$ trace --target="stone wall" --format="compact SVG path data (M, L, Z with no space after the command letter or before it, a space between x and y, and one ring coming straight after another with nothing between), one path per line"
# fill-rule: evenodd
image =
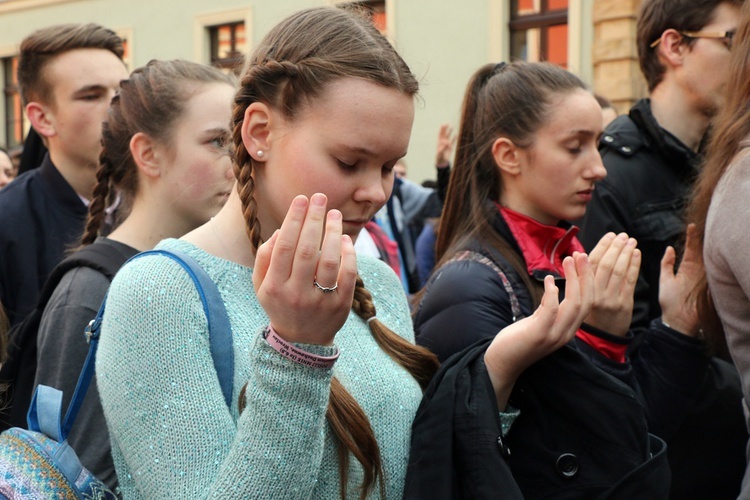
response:
M647 86L639 68L635 41L636 31L636 18L642 0L595 0L593 12L594 34L594 44L592 48L593 76L594 88L596 92L608 98L620 113L626 112L635 100L647 95Z

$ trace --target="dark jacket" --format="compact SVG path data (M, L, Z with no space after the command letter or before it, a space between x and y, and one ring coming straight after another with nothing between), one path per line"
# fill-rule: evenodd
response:
M581 225L579 237L587 251L591 251L603 235L610 231L617 233L624 232L638 241L638 247L642 252L642 265L636 289L632 324L634 328L647 328L651 320L661 315L658 292L661 259L668 245L679 249L686 227L683 218L687 198L698 171L701 157L660 126L652 115L649 99L642 99L635 104L628 115L619 116L607 128L600 141L600 151L608 176L597 184Z
M543 449L550 444L536 443L544 435L567 441L565 446L555 448L555 460L567 452L576 455L578 463L602 463L613 474L606 477L583 475L570 487L570 493L591 497L601 494L603 485L615 485L614 478L626 476L638 462L616 465L619 445L628 450L638 441L641 451L648 448L648 431L668 436L679 424L688 404L692 402L708 361L699 342L681 335L655 321L637 356L624 363L614 362L578 340L544 360L525 372L515 386L509 403L522 412L508 435L511 451L510 466L525 496L540 497L560 486L553 481L540 490L531 478L548 465L550 477L556 474L552 457ZM487 265L475 261L463 260L448 263L434 273L415 317L416 342L435 351L442 360L476 342L490 338L513 321L510 299L498 274ZM500 254L474 241L469 247L492 259L505 273L519 301L523 315L532 314L532 299L521 278ZM494 222L495 229L521 255L520 250L499 213ZM610 437L597 441L590 436L619 435L622 429L622 435L610 443L613 448L601 447ZM610 414L620 412L627 418L624 423ZM607 418L592 418L597 412ZM571 409L581 406L581 410L570 413ZM557 387L558 392L549 392L550 387ZM629 444L619 443L620 439L629 440ZM589 415L583 419L576 418L580 414ZM633 430L637 422L641 430ZM554 384L567 379L566 384Z
M487 339L446 361L429 386L415 417L404 499L503 499L508 500L542 498L569 499L662 499L668 496L670 477L663 441L648 433L642 407L628 387L591 366L574 347L566 346L527 369L518 380L510 403L522 410L507 435L503 437L495 397L483 360L483 355L491 340Z
M598 183L582 223L580 238L587 250L591 250L606 232L625 232L636 239L643 255L641 269L636 288L632 327L636 333L645 331L651 320L662 315L658 299L660 261L668 245L675 246L680 254L685 227L684 212L691 189L699 169L701 157L660 126L653 116L649 99L643 99L634 105L627 116L620 116L608 126L600 142L600 150L608 176ZM744 445L747 435L740 402L742 395L739 377L733 366L719 359L712 359L705 377L698 388L699 393L682 424L667 440L673 475L673 498L736 498L744 470Z
M88 208L52 163L48 154L40 167L20 176L0 192L0 301L6 309L12 326L25 318L36 305L38 294L53 268L62 260L65 251L76 244L83 232Z

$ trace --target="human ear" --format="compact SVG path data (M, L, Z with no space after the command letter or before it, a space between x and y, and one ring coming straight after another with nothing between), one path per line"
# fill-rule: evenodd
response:
M681 65L684 51L688 46L682 43L683 36L676 29L667 29L662 34L660 38L660 42L656 47L659 56L663 59L665 63L674 66Z
M271 128L272 114L271 108L266 104L259 102L254 102L248 106L245 112L241 129L241 135L244 146L252 158L257 161L264 161L267 157L266 153L268 152L270 145L269 137Z
M497 166L501 171L511 175L516 175L520 173L520 150L509 138L501 137L496 139L492 146L492 155Z
M29 102L25 107L26 114L32 126L42 137L46 138L54 136L56 133L53 116L50 109L45 105L38 102Z
M162 156L158 150L157 145L151 137L139 131L132 137L129 145L131 154L139 171L148 177L153 178L158 178L161 174L161 161Z

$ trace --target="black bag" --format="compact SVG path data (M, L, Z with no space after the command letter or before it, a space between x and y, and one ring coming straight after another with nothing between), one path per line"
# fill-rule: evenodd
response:
M54 268L46 282L35 309L22 321L10 329L7 358L0 369L0 384L7 386L0 407L0 432L13 427L25 428L27 424L27 415L33 394L37 363L37 345L38 331L44 310L52 295L65 274L70 270L80 267L92 268L105 275L110 281L128 258L104 243L94 243L76 252L65 259Z

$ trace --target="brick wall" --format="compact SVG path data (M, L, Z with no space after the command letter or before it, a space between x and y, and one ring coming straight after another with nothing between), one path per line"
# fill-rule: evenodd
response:
M594 91L610 99L620 113L626 112L636 100L647 95L647 86L639 68L635 40L637 14L642 0L595 0L593 12L594 34L594 45L592 49Z

